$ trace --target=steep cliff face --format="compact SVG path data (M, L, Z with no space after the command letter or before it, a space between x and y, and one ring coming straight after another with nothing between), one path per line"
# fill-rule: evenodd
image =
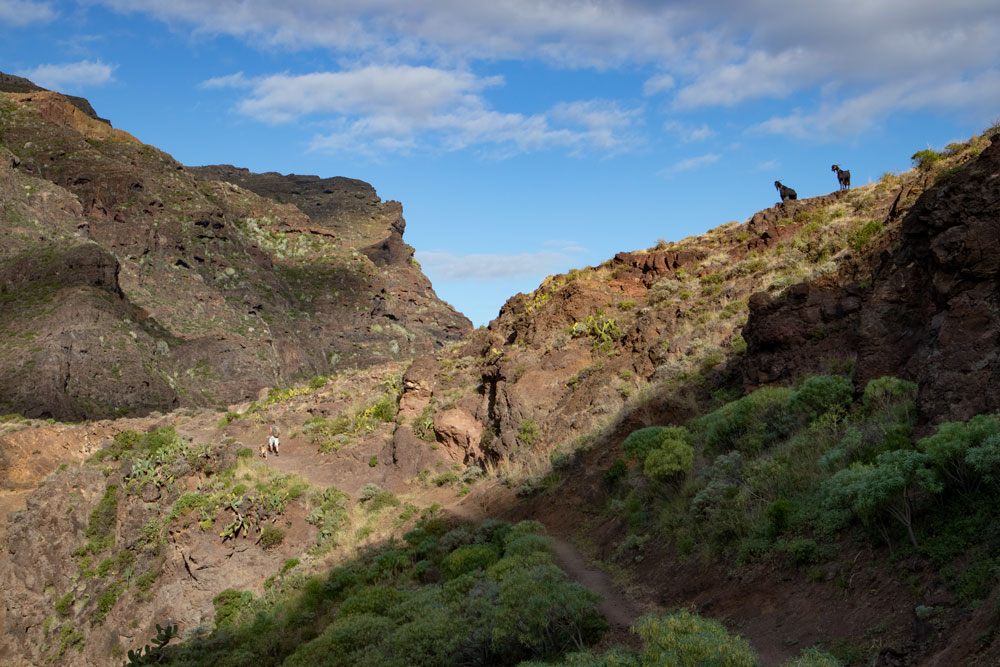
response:
M73 420L168 409L184 405L222 406L255 397L261 387L282 385L339 368L364 366L427 352L472 330L469 321L438 299L401 238L405 225L399 203L381 202L370 185L347 179L291 178L317 185L303 198L271 187L272 199L228 182L199 180L169 156L98 119L55 92L32 90L0 94L0 191L2 195L0 267L0 411ZM295 204L310 207L311 218Z
M321 178L317 176L273 173L258 174L227 165L186 168L199 179L232 183L271 200L294 206L308 216L314 233L327 235L338 240L342 247L349 247L361 253L380 269L377 277L381 284L372 285L373 301L371 315L375 325L405 330L411 333L409 348L418 353L433 351L435 341L456 340L471 331L471 323L447 304L438 299L429 281L414 260L414 249L402 240L406 225L400 202L381 200L372 186L362 181L343 177Z
M1000 293L997 289L997 277L1000 272L1000 142L994 140L978 157L939 176L936 183L923 193L905 216L895 243L882 247L868 276L844 271L824 281L798 284L776 299L760 293L750 301L750 317L743 333L749 346L744 370L751 385L787 380L815 369L819 360L833 358L854 360L854 386L863 387L868 380L890 374L915 381L919 386L918 406L925 422L960 420L995 409L1000 399L1000 365L997 354L1000 331Z

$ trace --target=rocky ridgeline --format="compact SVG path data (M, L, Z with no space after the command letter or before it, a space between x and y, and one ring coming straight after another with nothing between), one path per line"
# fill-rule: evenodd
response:
M561 456L615 432L688 417L704 403L712 386L750 387L791 376L764 376L759 369L757 318L746 324L752 307L783 294L792 300L812 283L850 287L871 278L871 262L899 238L901 218L933 180L933 174L914 169L900 176L888 175L878 183L828 195L776 204L741 224L729 223L700 236L642 251L620 252L604 264L550 277L534 293L512 297L487 329L472 333L465 345L417 360L405 374L395 445L400 451L413 451L428 424L456 461L500 464L516 480L532 480L548 468L550 455ZM842 368L855 358L850 347L835 354L810 356L813 367ZM970 145L948 165L969 160L978 149ZM788 355L788 371L804 360ZM779 364L784 352L769 357Z
M169 156L120 131L60 95L5 77L0 95L0 187L3 200L0 257L0 411L63 419L82 419L170 410L179 406L223 406L253 398L262 386L282 386L339 368L361 367L428 352L471 331L470 322L438 299L402 239L405 223L398 202L382 202L370 185L346 179L251 174L234 168L186 169ZM208 178L213 175L247 183L247 187Z

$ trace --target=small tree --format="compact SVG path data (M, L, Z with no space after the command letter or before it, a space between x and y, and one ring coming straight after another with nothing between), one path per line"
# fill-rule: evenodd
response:
M905 527L914 549L920 550L913 529L913 507L915 499L921 490L933 494L939 493L944 489L935 472L929 467L929 456L913 450L895 450L879 454L874 465L857 464L837 473L826 485L827 497L835 504L847 504L864 521L876 521L891 551L892 545L888 532L882 521L884 515L890 516Z
M926 149L917 152L911 156L912 163L922 170L928 170L941 159L941 155L935 151L930 149Z
M1000 436L1000 419L995 415L978 415L965 422L953 422L940 424L935 434L921 440L917 444L918 449L926 454L931 462L941 471L946 478L964 492L972 493L976 491L980 476L968 459L969 455L972 450L980 447L992 437Z

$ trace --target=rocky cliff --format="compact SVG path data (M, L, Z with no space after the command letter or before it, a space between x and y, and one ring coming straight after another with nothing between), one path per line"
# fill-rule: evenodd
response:
M252 175L233 169L196 169L198 177L164 153L121 132L59 94L29 87L26 92L0 92L0 185L3 197L0 254L0 410L33 416L78 419L167 410L184 405L222 406L256 397L261 386L286 386L298 379L428 352L471 331L470 322L438 299L401 238L405 225L399 203L381 201L369 185L348 179L262 175L253 179L262 195L240 185L206 178L212 173L246 182ZM7 76L5 89L25 89Z
M996 280L1000 266L1000 238L998 210L1000 203L1000 142L995 139L979 154L938 175L936 183L919 197L902 220L899 230L874 258L869 273L842 271L827 280L796 285L776 298L762 293L751 298L749 320L743 332L748 344L745 371L749 385L786 381L817 368L817 360L837 358L854 361L854 386L863 386L868 380L888 375L911 379L919 386L918 406L924 422L963 420L1000 406L1000 367L997 356L1000 327L1000 300Z

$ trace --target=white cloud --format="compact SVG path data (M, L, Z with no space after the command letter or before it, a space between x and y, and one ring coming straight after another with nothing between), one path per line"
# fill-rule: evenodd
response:
M542 244L548 246L556 246L557 250L532 253L510 254L481 254L459 255L446 251L418 251L414 254L425 272L436 281L464 281L487 282L544 276L564 270L574 257L586 250L574 242L550 241Z
M701 141L714 137L717 133L704 123L697 126L693 126L682 123L678 121L669 121L663 124L665 130L678 134L681 140L686 143Z
M710 106L731 106L748 99L764 97L781 98L800 88L801 84L809 80L817 69L815 60L817 55L799 47L781 53L773 54L758 52L752 53L741 63L722 66L706 72L693 83L679 89L674 105L683 110Z
M384 62L432 58L441 62L486 58L535 58L566 67L607 67L637 59L648 61L674 57L680 54L678 22L682 22L687 10L639 1L581 3L577 0L495 0L489 3L464 0L429 0L415 4L412 0L296 0L219 0L209 3L198 0L173 0L156 4L142 0L98 0L119 11L142 12L173 24L187 23L200 32L232 35L267 45L293 49L324 47L350 54L366 54Z
M368 154L409 151L431 141L446 150L457 150L472 146L501 145L518 152L555 148L579 151L590 149L613 151L629 145L630 129L636 122L638 112L609 101L595 100L561 103L546 113L528 115L493 110L483 96L484 89L504 84L502 77L479 77L467 71L403 65L370 65L355 69L299 75L279 74L250 79L240 73L212 78L200 84L204 88L249 88L250 93L236 106L240 112L266 123L286 123L308 115L331 129L312 140L311 149L329 152L359 151Z
M22 71L18 74L31 80L40 86L60 92L75 92L87 87L101 86L113 81L113 72L116 66L97 61L84 60L75 63L53 64L41 65L29 70Z
M563 123L571 127L580 128L580 133L576 138L582 144L606 150L611 150L628 147L633 141L631 137L632 129L641 122L641 110L625 108L616 102L608 100L590 100L561 103L552 108L548 115L556 122Z
M209 79L202 82L199 87L203 89L234 88L249 88L254 86L253 80L244 76L244 73L241 71L233 74L215 77Z
M409 131L415 126L431 123L431 119L449 109L467 109L483 105L478 95L484 88L503 83L499 77L479 78L467 72L449 71L427 67L371 65L360 69L299 75L278 74L261 78L254 83L252 95L240 104L240 110L247 115L269 122L284 122L312 113L330 113L346 115L363 114L384 132ZM242 81L235 74L233 81ZM226 77L209 80L217 82Z
M713 153L689 158L682 160L658 173L666 177L669 177L681 172L688 171L704 167L712 164L716 162L720 159L721 155Z
M34 23L46 23L56 19L57 13L48 2L35 2L31 0L0 0L0 24L17 27L21 27Z
M664 92L672 89L676 86L674 77L669 74L659 74L648 79L643 86L643 94L649 96Z
M862 132L884 121L892 112L928 109L951 111L964 110L977 116L980 123L993 117L1000 106L1000 70L989 70L971 79L959 80L932 80L927 77L880 86L861 94L822 104L814 111L796 109L786 116L772 117L755 128L764 132L820 141L831 141L843 136Z
M662 97L676 110L692 112L715 107L731 108L759 100L787 100L804 106L799 112L774 119L771 129L826 125L830 132L853 132L866 124L837 118L838 110L873 104L882 109L879 122L898 109L939 109L938 101L914 93L905 100L875 104L884 92L899 84L909 90L925 80L968 82L986 76L1000 61L1000 17L995 0L954 0L948 3L925 0L828 0L822 3L793 0L718 0L712 3L634 0L496 0L489 3L460 0L337 0L215 0L174 0L157 4L141 0L95 0L118 10L140 12L198 33L231 35L255 45L292 50L329 49L337 60L393 67L425 65L431 70L451 72L454 81L462 71L477 85L487 80L474 75L478 63L513 61L539 62L552 67L605 69L622 67L631 72L651 72L638 93ZM515 127L528 143L567 142L581 142L579 133L558 132L545 125L553 122L553 114L501 113L461 104L452 123L486 128ZM245 110L278 119L302 115L286 108L281 116L262 93L248 102ZM961 104L947 107L969 111L993 97L986 91L976 95L958 83ZM464 133L445 132L461 144ZM601 142L601 132L593 131L590 141Z

